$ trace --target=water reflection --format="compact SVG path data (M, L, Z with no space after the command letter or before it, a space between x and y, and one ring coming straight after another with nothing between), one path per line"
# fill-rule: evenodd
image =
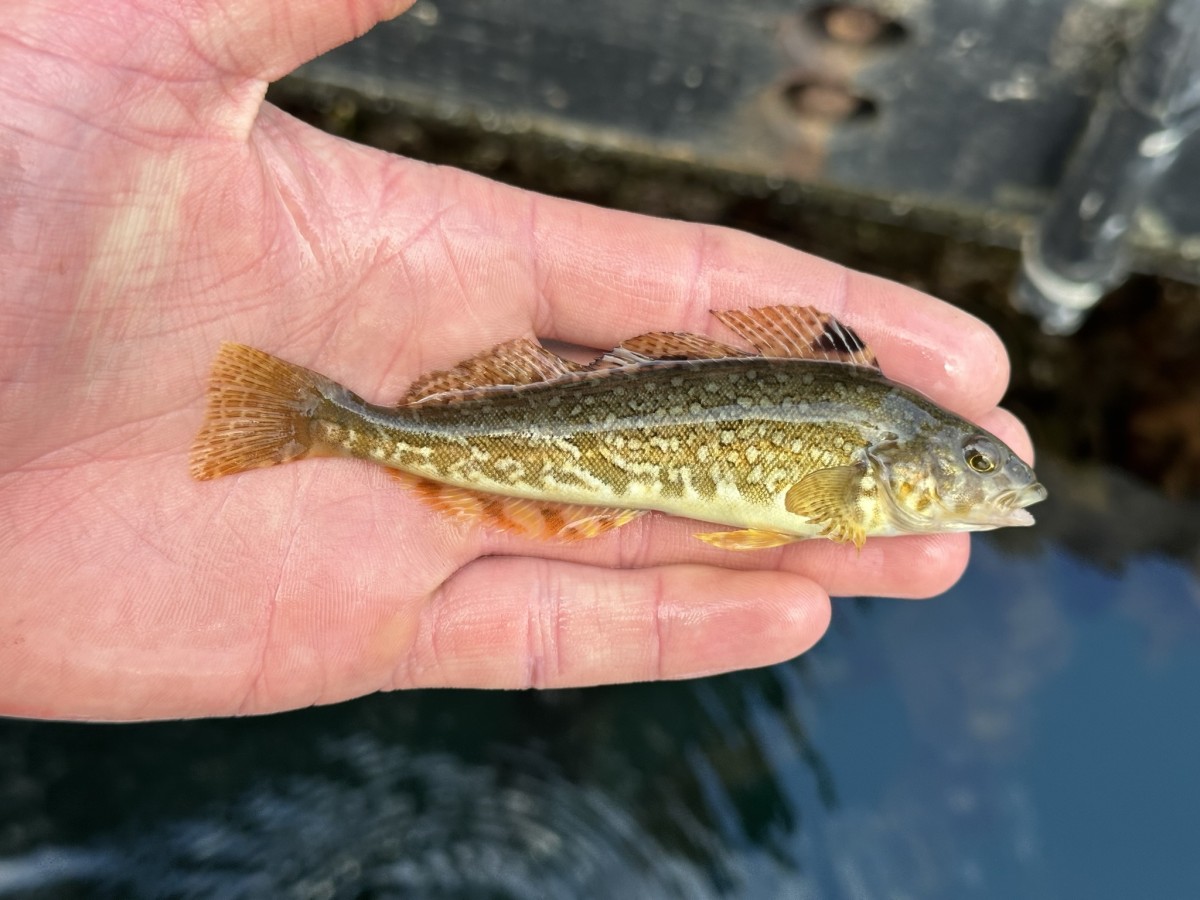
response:
M1200 675L1200 587L1192 567L1200 516L1110 472L1045 465L1053 499L1040 508L1043 528L984 537L961 585L933 604L843 600L831 635L806 657L769 669L692 682L548 693L428 692L392 695L265 719L112 727L0 722L0 896L567 897L1071 898L1133 896L1143 889L1147 861L1156 861L1156 896L1192 896L1200 885L1200 863L1189 849L1200 829L1200 788L1192 776L1200 719L1189 714ZM1073 551L1085 548L1101 562L1086 562Z
M450 753L416 753L364 730L341 737L319 737L339 728L318 730L307 772L259 770L249 787L224 790L165 817L154 799L136 790L108 809L113 818L72 844L64 833L0 861L0 895L10 896L31 890L82 888L115 896L312 897L361 896L530 896L620 896L707 897L714 893L698 866L662 848L630 811L593 786L572 784L556 772L553 762L528 752L486 766ZM102 787L67 804L95 803L112 792Z

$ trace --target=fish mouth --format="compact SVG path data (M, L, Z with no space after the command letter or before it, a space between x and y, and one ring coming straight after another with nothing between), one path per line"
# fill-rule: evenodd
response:
M897 499L889 482L884 481L885 489L883 495L889 503L893 524L899 533L924 533L990 530L1005 527L1026 527L1035 524L1034 517L1024 508L1046 499L1048 490L1038 482L1033 482L1001 492L969 510L953 512L935 492L933 498L940 513L918 515Z
M988 517L988 524L994 524L998 527L1016 526L1020 527L1033 525L1035 521L1031 513L1025 508L1046 499L1048 492L1040 482L1034 482L1028 485L1007 491L997 496L992 503L997 510L996 515Z

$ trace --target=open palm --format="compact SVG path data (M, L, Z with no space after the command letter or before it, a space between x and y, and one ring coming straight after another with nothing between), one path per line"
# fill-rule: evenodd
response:
M862 552L820 541L742 555L716 550L690 538L696 524L654 515L592 542L539 545L442 518L366 463L326 459L202 484L188 478L187 452L202 415L206 370L221 339L243 341L325 373L372 400L395 398L413 377L513 337L532 334L602 348L649 329L712 331L708 308L806 302L842 315L872 343L887 372L1029 449L1019 424L994 407L1005 386L1008 365L996 337L973 319L912 291L734 232L606 211L529 194L456 171L404 160L323 135L261 102L266 82L405 6L376 0L199 0L186 4L28 2L10 3L0 30L0 566L0 714L117 719L264 712L408 686L555 686L694 675L774 662L808 649L827 625L829 592L926 596L951 584L967 561L966 536L872 540Z

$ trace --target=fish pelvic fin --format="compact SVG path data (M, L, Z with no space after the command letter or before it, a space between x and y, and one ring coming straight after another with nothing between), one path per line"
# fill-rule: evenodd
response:
M207 480L255 468L266 467L304 457L314 448L310 428L315 409L325 398L324 391L338 387L323 376L279 359L265 352L236 343L223 343L213 363L208 388L208 404L203 424L192 445L190 456L190 473L196 480Z
M729 531L698 533L693 536L711 545L721 549L742 551L772 548L792 543L801 539L798 536L756 529L745 529Z
M643 515L647 511L590 506L510 497L446 484L391 468L388 473L407 488L414 490L420 499L438 511L465 522L474 522L502 531L532 539L571 542L595 537L622 526Z

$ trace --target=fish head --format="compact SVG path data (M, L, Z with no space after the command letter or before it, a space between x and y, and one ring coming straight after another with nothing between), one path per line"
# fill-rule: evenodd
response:
M987 530L1001 527L1033 525L1034 519L1026 508L1048 496L1031 467L996 437L965 422L949 424L906 441L888 440L870 452L879 480L883 485L890 520L897 531L917 533Z

